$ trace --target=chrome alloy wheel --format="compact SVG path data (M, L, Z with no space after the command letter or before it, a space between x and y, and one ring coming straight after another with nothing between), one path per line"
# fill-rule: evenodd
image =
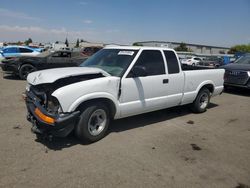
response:
M209 101L209 97L207 93L203 93L200 98L199 105L200 103L200 108L205 109L207 106Z
M107 116L106 112L102 109L98 109L92 113L88 121L88 129L89 133L93 136L96 136L100 134L104 129L106 125L107 121Z

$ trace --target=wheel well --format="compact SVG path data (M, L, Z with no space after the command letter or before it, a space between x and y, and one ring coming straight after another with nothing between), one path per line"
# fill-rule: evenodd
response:
M20 69L23 65L30 65L34 67L36 67L31 63L23 62L25 63L20 64L18 68L19 71Z
M199 89L202 90L204 88L208 89L210 92L211 93L215 92L214 91L214 86L211 84L207 84L201 87L203 88Z
M112 119L115 115L116 111L116 107L114 103L110 99L104 98L96 98L98 99L93 99L86 101L85 101L79 105L76 109L77 112L77 110L82 111L82 109L87 108L85 107L91 105L89 104L98 103L96 102L104 103L110 110L110 112Z

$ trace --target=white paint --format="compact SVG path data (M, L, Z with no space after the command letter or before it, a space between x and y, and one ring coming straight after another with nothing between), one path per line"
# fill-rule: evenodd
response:
M195 99L200 89L207 84L211 84L214 88L213 96L220 94L223 90L223 81L224 69L181 71L176 74L167 74L134 78L127 78L128 73L132 68L143 50L147 49L160 50L163 56L163 50L168 50L173 51L172 49L156 47L141 47L109 46L108 49L122 49L122 51L139 50L136 56L126 71L122 78L111 76L100 69L80 67L70 68L52 69L29 74L27 81L29 84L34 85L45 83L52 83L58 79L73 76L87 74L101 73L106 76L103 77L75 83L62 87L53 92L52 95L57 98L64 112L72 112L83 102L93 99L103 98L108 99L114 103L116 110L115 119L126 117L147 112L184 104L192 103ZM167 84L163 84L163 79L167 79L169 80ZM121 82L121 92L119 97L119 86ZM166 65L166 59L164 58L165 67ZM168 72L167 66L165 71Z
M29 74L27 78L28 83L29 83L32 85L36 85L46 83L52 83L59 79L68 77L75 76L91 74L96 74L100 73L104 75L104 76L108 76L109 74L106 72L98 68L77 67L70 67L68 68L59 68L43 70L34 72Z

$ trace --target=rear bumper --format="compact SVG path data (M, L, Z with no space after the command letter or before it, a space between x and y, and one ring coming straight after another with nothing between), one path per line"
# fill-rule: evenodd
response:
M224 87L225 86L217 86L219 87L215 87L212 95L213 96L221 95L223 93Z
M32 132L37 133L35 134L50 135L57 137L65 137L74 129L75 125L78 120L80 113L81 112L77 111L72 113L63 114L59 115L53 115L49 113L40 105L39 100L34 94L30 92L26 92L27 97L25 98L27 109L27 120L31 122L32 124ZM37 108L45 115L54 119L56 121L52 124L44 122L35 112L36 107Z

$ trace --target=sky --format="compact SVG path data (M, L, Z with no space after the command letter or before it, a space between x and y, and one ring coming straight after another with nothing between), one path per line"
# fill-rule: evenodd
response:
M36 42L46 42L65 41L66 36L70 42L75 42L77 38L86 40L92 42L97 42L123 44L131 44L138 41L169 41L230 47L237 44L250 44L250 0L0 0L0 42L17 41L22 41L30 37Z

